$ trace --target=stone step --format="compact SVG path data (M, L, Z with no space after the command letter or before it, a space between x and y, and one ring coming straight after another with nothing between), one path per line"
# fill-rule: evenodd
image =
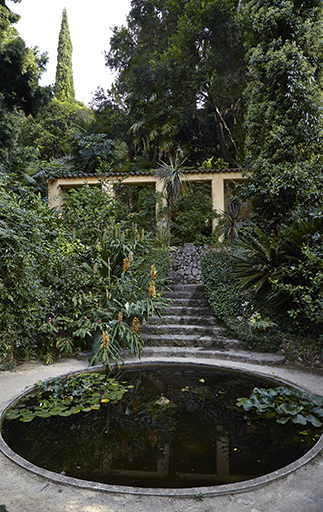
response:
M195 314L200 312L197 307L195 311L194 310L195 315L187 315L183 314L179 315L164 315L161 317L155 316L149 318L149 324L145 325L157 325L159 326L163 324L165 325L176 324L180 325L184 324L187 325L191 325L193 329L195 325L211 326L218 325L216 318L213 316L198 316Z
M151 357L155 358L174 357L180 357L182 361L186 356L190 360L199 358L203 359L207 358L209 361L216 360L227 360L264 365L279 365L284 364L285 360L283 355L280 353L268 353L250 352L234 348L223 349L199 347L172 347L168 346L164 347L160 346L147 346L143 348L142 357L147 359Z
M156 334L167 334L171 335L176 334L191 335L208 336L212 336L216 337L222 332L221 328L217 325L201 325L169 324L152 325L147 323L146 325L141 328L141 332Z
M202 292L203 292L204 294L205 290L204 284L177 284L169 287L172 289L170 290L178 292L179 291L186 291L187 293Z
M205 317L210 315L212 311L211 310L209 306L201 307L194 307L192 306L188 307L180 305L177 305L177 302L174 302L174 306L167 307L166 310L168 315L185 316L197 316L197 315Z
M210 336L198 334L175 334L163 333L159 334L141 332L141 337L145 346L168 346L191 347L195 346L225 348L236 347L240 344L238 340L226 338L219 332L217 336L214 335Z
M208 303L206 298L205 297L201 297L197 299L193 297L187 298L182 297L178 297L174 299L173 297L169 297L173 299L171 305L174 306L187 306L192 307L190 306L197 307L201 307L203 308L208 306Z
M180 298L193 298L198 300L199 299L204 299L206 300L205 292L203 291L184 290L172 291L168 290L170 291L168 291L164 293L164 297L169 298L175 299Z
M206 297L203 284L198 285L194 284L176 284L163 295L171 299L171 303L165 308L167 313L160 317L154 317L150 318L147 324L140 328L140 334L146 346L173 347L190 347L215 348L221 350L239 347L239 341L234 339L230 339L223 335L222 330L212 312Z

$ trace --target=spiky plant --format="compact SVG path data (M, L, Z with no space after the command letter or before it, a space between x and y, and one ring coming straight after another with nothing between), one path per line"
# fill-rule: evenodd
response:
M185 169L183 166L187 158L182 158L179 151L177 151L175 158L170 157L169 163L162 161L158 164L157 174L159 181L163 183L163 193L166 199L167 211L167 222L166 220L168 245L170 244L170 236L171 216L174 206L177 201L182 188L189 186L189 181L185 173Z

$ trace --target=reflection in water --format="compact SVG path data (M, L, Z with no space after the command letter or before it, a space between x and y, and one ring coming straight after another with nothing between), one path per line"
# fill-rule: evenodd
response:
M169 366L163 365L120 373L118 379L134 386L119 402L103 404L100 410L64 417L36 418L29 423L22 423L17 420L4 421L3 436L10 447L21 456L39 466L59 473L63 471L69 476L106 483L150 487L188 487L232 483L262 475L282 467L303 455L314 444L312 431L305 439L309 442L301 442L297 426L278 425L272 420L252 418L234 405L240 396L249 396L255 386L270 387L272 382L237 372L211 369L200 366Z

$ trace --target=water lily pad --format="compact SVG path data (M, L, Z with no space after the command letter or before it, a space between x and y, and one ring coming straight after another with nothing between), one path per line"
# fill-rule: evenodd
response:
M51 414L50 413L48 410L44 410L40 411L36 411L35 413L35 416L39 417L46 418L50 417Z
M307 415L306 418L306 420L310 422L315 427L320 427L322 424L322 422L320 421L312 415Z
M64 417L72 416L71 415L72 413L68 410L60 413L59 412L59 416Z
M77 376L55 378L48 382L43 383L40 381L36 384L39 386L37 391L30 394L23 400L17 404L15 409L7 413L7 419L17 419L21 417L26 421L30 421L35 417L47 418L51 416L58 416L66 417L72 414L76 414L83 410L87 412L100 409L100 402L105 403L111 402L113 403L121 399L130 386L125 386L113 378L108 378L103 374L96 373L90 374L83 373Z
M29 422L33 420L34 419L34 415L30 416L24 416L20 418L20 421L23 422Z
M291 418L287 416L288 417L280 417L276 419L277 423L282 424L286 424Z
M288 403L283 403L277 408L277 412L281 413L282 412L286 414L295 415L299 413L302 408L303 407L299 407L299 405Z
M12 420L17 419L20 417L20 412L16 410L9 410L6 414L5 418L8 420Z
M292 422L296 424L306 425L306 418L302 415L301 414L297 414L295 418L294 416L292 419Z
M310 400L316 405L323 406L323 397L315 394L313 394L310 396Z

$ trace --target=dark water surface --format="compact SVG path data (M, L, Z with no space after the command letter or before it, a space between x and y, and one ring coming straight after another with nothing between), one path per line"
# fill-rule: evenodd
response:
M314 435L321 431L290 423L281 426L272 419L256 418L235 405L238 398L249 397L254 387L277 387L274 382L235 371L214 369L204 366L163 365L130 369L119 373L117 378L134 385L117 404L106 403L98 410L83 412L66 417L36 418L27 424L17 420L3 421L3 437L11 449L27 460L40 467L59 473L64 471L67 476L104 483L144 487L160 487L171 488L205 486L237 482L263 475L278 469L299 458L315 444ZM298 434L305 428L308 434Z

